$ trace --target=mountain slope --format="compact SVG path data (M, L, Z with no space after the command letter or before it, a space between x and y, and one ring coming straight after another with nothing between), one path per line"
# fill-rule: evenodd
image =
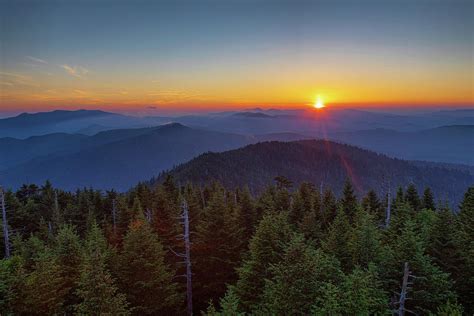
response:
M98 188L114 188L120 190L126 189L137 182L146 179L159 172L172 166L186 161L206 151L219 151L232 149L251 143L253 139L245 136L192 129L179 124L171 124L154 128L138 130L138 135L114 141L113 138L127 131L112 131L101 133L91 139L99 144L95 147L89 144L86 148L75 153L50 157L50 159L37 159L0 172L0 180L4 185L16 187L26 182L42 183L49 178L55 185L67 189L73 189L84 186L92 186ZM105 138L111 141L104 144L100 144Z
M8 138L0 138L0 147L5 149L0 156L0 171L11 167L25 163L32 159L39 160L48 160L54 157L74 153L89 148L106 144L112 142L130 138L152 132L154 128L141 128L139 129L121 129L105 131L92 136L88 136L79 134L56 133L39 136L34 136L24 139Z
M421 167L404 160L394 159L372 152L355 147L322 140L305 140L294 142L264 142L238 149L221 153L206 153L184 164L173 169L169 172L180 182L191 181L195 183L208 183L214 180L222 181L227 187L234 187L248 185L252 190L257 191L272 182L275 176L282 175L297 183L308 181L317 184L321 183L332 188L337 192L341 187L346 177L351 178L357 191L361 194L371 188L376 189L380 193L386 193L383 188L390 178L393 191L400 185L405 186L412 182L417 186L420 191L426 186L430 186L437 195L455 202L460 200L465 189L474 182L474 178L467 172L456 170L449 170L435 165L431 167Z
M445 126L413 132L399 132L394 130L380 129L369 130L346 133L337 133L332 135L333 139L397 157L410 160L424 160L474 165L474 125L455 125L451 126Z

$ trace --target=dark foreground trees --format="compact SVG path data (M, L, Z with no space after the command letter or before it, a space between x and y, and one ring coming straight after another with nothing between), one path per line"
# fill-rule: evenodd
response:
M184 250L180 220L181 206L184 199L189 207L194 314L225 315L261 314L268 315L350 315L387 314L400 309L399 300L405 262L416 277L410 280L405 308L419 314L453 315L474 313L474 186L468 190L458 210L452 211L443 204L435 205L437 198L426 188L421 198L414 187L400 188L392 202L392 220L388 228L383 225L387 200L371 191L359 198L348 180L344 185L343 195L339 199L329 190L322 191L307 182L293 190L281 181L254 197L248 189L228 190L218 183L203 187L188 185L179 188L169 177L162 185L151 187L141 184L124 194L86 189L71 193L54 189L49 183L41 187L30 185L5 194L11 245L11 257L0 260L0 314L5 315L97 314L131 315L186 314L186 295L185 266L181 255Z

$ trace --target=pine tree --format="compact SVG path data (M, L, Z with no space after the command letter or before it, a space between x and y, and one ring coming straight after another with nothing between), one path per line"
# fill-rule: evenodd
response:
M350 223L354 223L354 218L358 208L357 198L354 193L354 190L352 184L349 179L346 179L343 190L343 195L340 204L344 213L346 214Z
M193 298L195 298L195 307L199 310L204 309L211 298L215 302L224 295L226 288L226 284L235 282L237 277L235 270L241 259L241 253L245 246L244 232L242 228L239 224L239 217L234 208L227 206L225 192L222 186L215 186L214 190L206 207L203 211L199 222L196 227L196 234L194 240L194 245L192 250L194 262L193 265L193 272L195 275L193 282Z
M423 195L422 206L423 208L433 210L433 211L437 209L436 208L432 191L431 190L428 186L424 191Z
M266 214L259 223L255 233L250 242L248 256L238 270L238 281L233 289L239 300L241 305L242 311L249 312L256 303L259 302L264 286L264 280L270 278L272 274L268 268L273 264L275 264L281 260L286 243L290 240L292 234L292 230L287 218L287 214L283 212L278 214Z
M229 316L227 315L236 316L243 316L247 314L241 312L239 307L240 303L238 298L232 290L229 290L226 294L220 301L220 311L217 311L213 303L211 302L206 311L206 313L202 313L207 316Z
M455 300L456 296L452 289L452 283L448 274L440 270L425 253L423 242L417 234L415 225L412 221L408 220L401 232L399 236L391 241L395 256L392 262L393 266L391 270L392 275L387 277L394 281L394 285L402 279L402 268L405 262L408 262L411 272L417 277L412 285L411 300L406 303L406 308L415 312L424 314L435 311L434 308L450 300ZM397 288L392 288L391 291L397 291Z
M59 232L55 238L55 245L53 250L60 268L60 272L63 282L61 287L66 293L65 300L63 306L64 313L72 313L72 306L77 303L78 300L74 292L75 290L75 286L79 278L79 264L80 266L82 252L80 240L75 230L72 226L67 225L60 228Z
M21 314L24 310L24 296L25 270L23 267L22 257L18 255L15 255L7 259L0 260L0 311L6 315L10 315Z
M380 263L383 251L382 249L380 232L375 225L373 220L373 216L364 211L363 212L359 212L356 221L355 226L350 235L348 246L352 259L352 266L358 266L367 270L371 262L376 264Z
M302 183L296 193L294 194L292 206L290 210L289 217L290 223L297 227L301 223L303 219L307 214L315 212L315 207L320 205L316 205L316 196L313 184L307 183ZM319 206L317 211L319 214Z
M125 299L125 295L118 293L118 289L112 276L108 269L107 264L109 253L106 241L99 227L93 223L88 233L85 245L84 255L80 270L80 278L77 284L77 288L76 293L81 302L74 306L78 314L83 315L129 315L128 304Z
M458 280L460 272L459 268L460 268L462 264L461 255L458 242L456 240L459 229L455 216L449 208L445 207L440 209L436 215L436 219L429 239L429 243L427 251L429 255L433 258L433 260L444 272L448 272L453 280Z
M374 190L370 190L364 198L363 197L362 204L362 208L367 212L373 215L375 220L379 223L383 223L385 219L385 210L382 205L382 204L378 198L376 193Z
M322 295L316 299L316 303L313 305L311 314L319 316L328 315L377 315L388 314L386 294L382 288L381 283L377 274L371 265L368 270L363 270L357 268L349 274L344 276L341 282L337 285L329 283L325 284Z
M416 188L414 184L410 184L407 189L406 192L405 198L408 203L411 207L411 208L414 212L418 212L421 208L421 202Z
M25 283L22 290L24 308L21 313L32 315L52 315L60 312L69 289L63 287L64 283L61 268L57 259L53 252L49 248L45 248L38 256L33 267L33 271L26 276Z
M125 235L127 230L129 226L136 217L143 213L143 209L140 201L136 196L133 202L132 207L128 207L126 199L122 197L118 199L117 207L118 211L118 229L121 235Z
M340 209L334 221L331 225L328 232L327 237L322 243L322 249L327 253L335 256L339 260L344 271L346 271L350 268L350 264L352 260L351 255L349 248L349 243L351 232L351 226L349 223L348 217L344 211Z
M125 293L127 300L133 308L133 313L139 315L173 314L176 310L179 300L177 292L177 285L172 281L173 275L170 268L165 263L165 253L161 244L157 236L146 221L142 213L130 224L130 227L123 241L123 248L118 256L117 271L121 292Z
M256 207L248 186L246 186L242 191L238 191L238 203L240 220L241 224L244 229L245 240L249 240L254 232L257 223L259 219L259 215L257 213Z
M327 189L324 193L322 200L320 213L321 223L321 227L323 231L327 231L332 223L336 217L337 213L337 205L336 198L332 191Z
M256 314L279 315L305 315L310 312L313 304L323 293L323 285L326 283L337 283L342 277L338 262L335 258L327 255L319 250L314 250L312 247L305 244L304 239L301 235L294 235L286 248L284 249L281 261L270 267L271 278L266 280L262 300L256 310Z
M466 314L470 314L474 313L474 289L473 285L474 283L474 187L470 187L465 194L462 202L460 206L459 219L459 226L458 241L460 246L461 256L463 260L463 263L460 268L462 272L457 286L460 297L460 302L464 305Z

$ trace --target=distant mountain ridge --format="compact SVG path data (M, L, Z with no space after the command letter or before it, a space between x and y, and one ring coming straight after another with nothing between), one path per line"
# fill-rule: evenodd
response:
M135 184L174 166L189 160L204 152L212 151L216 152L233 149L264 140L292 140L305 138L304 136L290 133L250 136L190 128L179 123L171 123L155 127L135 129L121 129L105 131L92 136L73 134L55 134L33 137L23 140L8 138L0 139L0 146L9 146L10 150L0 157L0 182L5 186L16 187L29 182L41 183L49 179L56 185L64 189L73 189L92 186L96 188L126 190Z
M330 138L340 142L351 144L386 154L395 157L411 160L426 160L440 162L466 164L474 166L474 125L452 125L448 126L443 126L412 132L403 132L387 129L376 129L347 132L334 133L330 135Z
M99 131L106 129L135 128L160 125L167 119L166 118L156 117L147 119L98 110L77 110L73 111L61 110L54 110L56 111L33 113L23 113L18 116L0 119L0 137L27 138L33 136L47 135L53 133L76 133L79 131L84 131L89 134L88 129L94 134L94 130Z
M209 183L215 180L219 181L230 188L248 186L255 192L272 183L275 176L285 176L296 184L306 181L330 187L338 193L346 177L351 178L357 191L360 195L370 189L375 189L380 194L386 194L390 182L394 193L398 185L404 187L413 182L420 190L429 185L438 196L448 199L453 203L457 203L461 198L467 187L474 183L474 178L469 172L444 168L443 166L434 163L429 166L416 165L408 161L392 158L356 147L323 140L305 140L292 142L266 142L249 145L243 148L219 153L206 153L186 163L171 169L168 173L181 183L189 181L199 184ZM161 181L163 177L152 180L152 182Z

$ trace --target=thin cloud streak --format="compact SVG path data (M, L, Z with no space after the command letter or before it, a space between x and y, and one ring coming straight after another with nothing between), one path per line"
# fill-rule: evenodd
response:
M26 58L32 61L43 64L48 64L48 62L42 59L30 56L26 56Z
M65 64L59 66L64 69L66 72L72 76L79 78L82 78L89 73L89 70L84 67L80 66L73 66Z

